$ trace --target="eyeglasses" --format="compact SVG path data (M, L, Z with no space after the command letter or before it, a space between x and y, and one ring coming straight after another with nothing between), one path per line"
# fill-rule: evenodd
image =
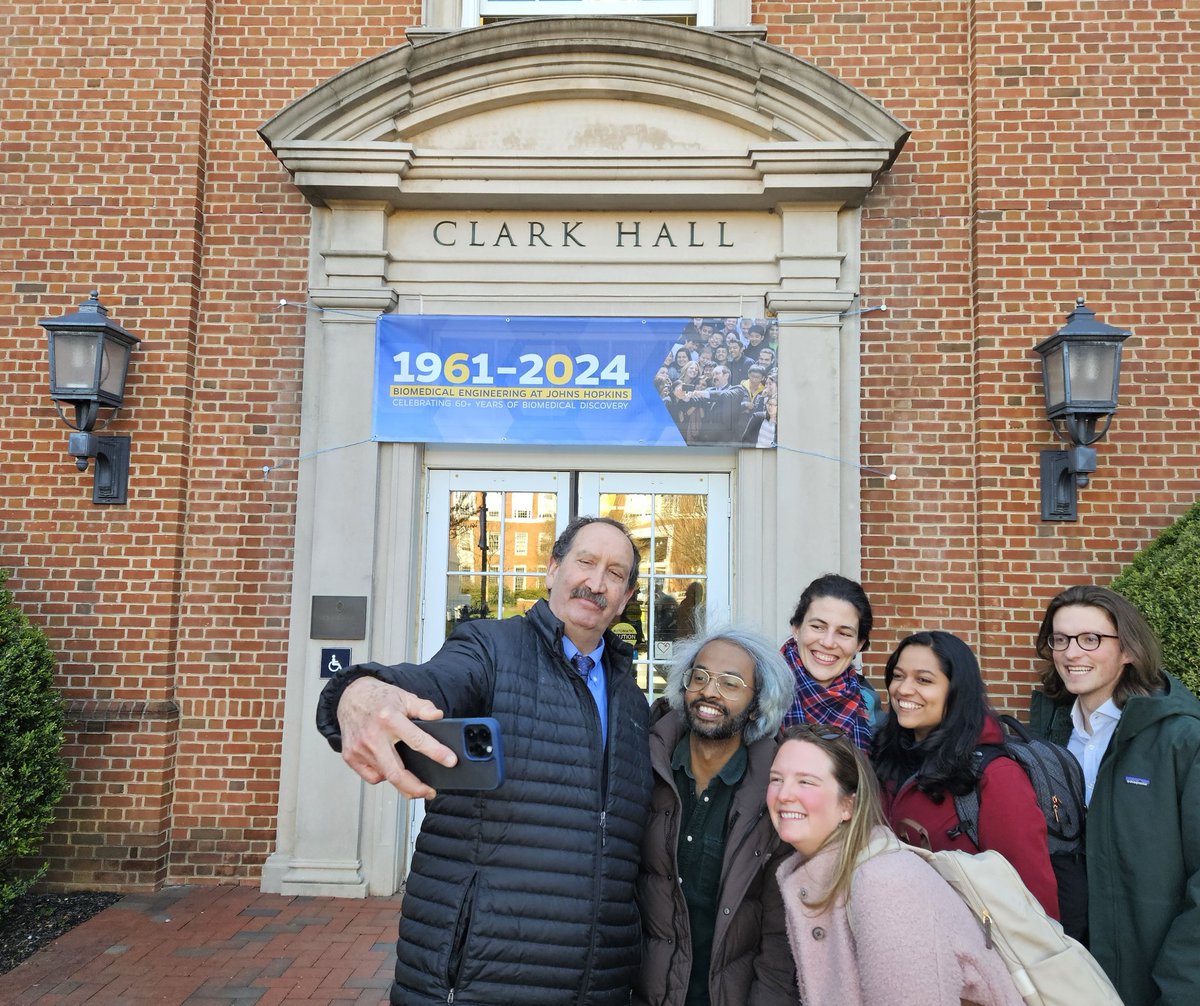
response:
M736 698L744 688L748 687L745 681L736 675L729 673L714 674L702 668L692 668L689 678L684 689L689 692L701 692L706 688L710 680L716 683L718 694L725 698L730 699Z
M1055 651L1063 651L1067 649L1072 641L1076 641L1079 647L1086 651L1093 651L1099 648L1102 640L1107 638L1118 639L1118 635L1090 632L1086 632L1072 635L1058 633L1052 633L1047 640L1051 649Z

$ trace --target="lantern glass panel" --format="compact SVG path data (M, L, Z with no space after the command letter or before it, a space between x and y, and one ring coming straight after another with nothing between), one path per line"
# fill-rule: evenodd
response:
M1065 383L1063 353L1063 347L1059 345L1045 354L1043 365L1043 374L1047 409L1053 409L1062 405L1065 401L1066 394Z
M59 331L53 333L55 372L53 376L55 389L76 389L85 391L95 388L97 375L97 354L99 347L95 333L79 334Z
M130 353L130 347L109 338L104 340L100 379L100 391L119 401L122 397Z
M1106 344L1091 343L1073 346L1069 358L1072 400L1078 402L1111 402L1113 395L1117 347Z

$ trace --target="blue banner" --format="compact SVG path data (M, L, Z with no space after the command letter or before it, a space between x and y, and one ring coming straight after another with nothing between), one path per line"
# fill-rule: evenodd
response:
M774 347L765 345L766 324L753 337L770 352L769 367L757 366L758 376L743 382L734 379L750 369L749 336L742 336L737 318L728 333L718 319L384 315L378 320L372 437L379 441L577 445L678 446L691 444L773 446L775 421Z

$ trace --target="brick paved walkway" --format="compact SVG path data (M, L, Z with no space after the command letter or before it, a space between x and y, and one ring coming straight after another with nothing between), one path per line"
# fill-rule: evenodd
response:
M359 900L270 895L244 886L173 887L149 895L129 895L43 949L0 979L1 1006L87 1004L91 1006L259 1006L344 1003L385 1004L395 959L394 951L400 896Z

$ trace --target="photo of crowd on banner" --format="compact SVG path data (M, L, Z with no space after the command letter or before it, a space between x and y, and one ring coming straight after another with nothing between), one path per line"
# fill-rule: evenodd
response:
M778 322L765 319L693 317L687 322L676 341L670 346L655 377L655 386L687 445L735 445L762 448L775 447L778 398L777 365Z

